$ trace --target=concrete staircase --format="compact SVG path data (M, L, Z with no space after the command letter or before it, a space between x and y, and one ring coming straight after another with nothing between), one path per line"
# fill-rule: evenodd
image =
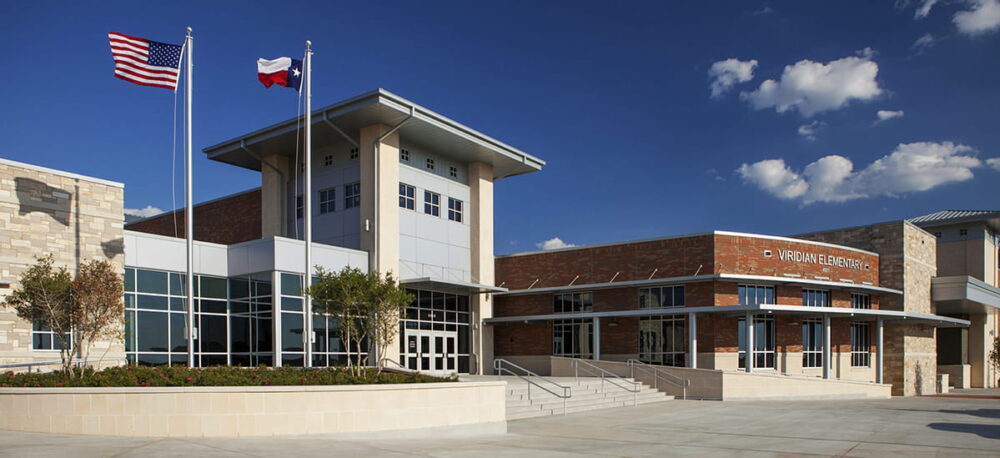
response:
M624 386L631 390L632 384L623 384L621 380L615 380L618 384L608 381L602 382L599 377L545 377L561 385L570 386L571 397L566 399L565 406L566 413L608 408L621 407L673 400L672 397L643 384L636 385L640 390L636 393L630 392L618 385ZM507 382L506 399L506 420L514 420L541 416L562 415L564 407L563 399L535 386L531 386L525 381L513 376L491 377L481 377L476 380L502 380ZM549 383L538 381L541 385L557 393L563 393L560 389Z

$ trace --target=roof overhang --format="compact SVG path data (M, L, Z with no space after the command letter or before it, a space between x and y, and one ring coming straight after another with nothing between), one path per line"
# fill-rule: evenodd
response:
M660 308L589 312L503 317L496 317L484 320L486 324L500 324L504 323L580 319L627 317L698 314L719 314L731 316L741 316L748 312L757 313L794 315L804 318L828 316L832 318L852 318L858 321L872 321L880 318L885 321L904 321L908 323L929 325L936 327L969 327L970 321L937 315L909 312L872 309L861 309L834 307L814 307L790 305L764 304L744 304L746 305L706 306Z
M931 231L937 227L941 227L959 225L971 223L981 222L993 230L1000 230L1000 211L980 213L965 216L947 217L943 218L917 222L910 220L914 224L926 230Z
M436 279L427 277L416 278L400 280L400 284L409 288L438 291L462 295L469 295L489 293L499 293L506 292L507 289L489 285L473 283Z
M545 162L520 150L382 89L379 89L321 108L312 113L314 148L346 141L342 135L327 124L331 123L358 142L359 131L362 127L378 124L394 126L413 114L413 118L398 130L404 144L421 147L440 155L461 162L480 162L492 165L495 179L541 170ZM257 171L262 170L259 157L272 154L295 155L296 135L299 125L299 118L293 118L203 149L210 159Z
M985 314L990 309L1000 309L1000 289L970 276L951 276L932 278L932 297L937 313L950 314Z

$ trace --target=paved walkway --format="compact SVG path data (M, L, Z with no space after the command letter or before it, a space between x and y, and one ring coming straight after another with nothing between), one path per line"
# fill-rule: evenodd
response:
M753 402L677 401L509 422L509 435L455 438L348 440L326 436L307 436L268 438L148 439L31 434L0 431L0 456L33 457L63 457L121 456L140 457L335 456L575 456L627 456L708 455L772 456L794 454L865 456L913 455L942 456L1000 455L1000 400L927 397L869 401L813 401Z

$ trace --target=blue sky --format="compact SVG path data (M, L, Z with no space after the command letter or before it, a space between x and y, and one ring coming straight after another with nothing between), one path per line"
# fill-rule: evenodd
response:
M201 2L142 3L6 2L0 8L6 62L17 69L0 88L0 157L125 182L127 208L171 208L171 91L129 84L112 77L113 65L105 36L110 30L180 44L185 26L193 26L196 39L195 200L206 200L260 185L256 173L205 160L200 148L296 115L294 91L264 88L256 81L255 59L300 54L305 38L314 42L314 104L319 107L381 86L549 161L543 172L500 181L496 195L496 252L534 251L545 240L589 244L717 229L786 234L910 217L948 208L1000 209L1000 144L1000 4L997 0L911 1L907 2L499 2L467 5L456 2Z

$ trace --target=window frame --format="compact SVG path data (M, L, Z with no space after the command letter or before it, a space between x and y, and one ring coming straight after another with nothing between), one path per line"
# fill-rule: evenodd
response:
M738 305L768 304L772 305L776 303L776 290L774 285L750 284L738 284ZM754 298L754 303L749 300L752 291ZM760 302L761 298L765 302Z
M30 345L31 351L50 352L59 352L63 350L59 347L61 344L57 336L57 332L53 331L43 324L38 322L32 322ZM48 342L48 348L36 348L35 343L36 336L44 336ZM67 336L66 342L69 347L68 351L73 352L73 333L71 329Z
M464 202L460 200L450 197L448 199L448 219L459 223L463 223Z
M356 182L352 183L344 184L344 208L347 209L360 207L360 197L361 195L360 182Z
M424 190L424 209L423 213L436 217L440 217L440 210L441 194L433 192L428 190Z
M303 195L297 195L296 198L295 205L296 219L303 219L304 213L304 199Z
M851 368L864 368L871 367L871 328L870 323L856 321L851 323L850 331L851 343L850 341Z
M823 323L821 319L804 319L802 322L802 367L805 369L814 369L823 367L824 345L825 341L823 335Z
M686 304L686 289L684 284L678 285L668 285L639 288L638 293L638 309L663 308L673 308L684 307ZM662 305L666 302L667 292L669 290L670 305ZM653 306L652 300L654 296L658 299L659 305ZM678 304L678 293L680 296L680 301Z
M593 292L587 291L580 292L562 293L553 294L553 313L574 313L589 312L593 311ZM567 302L569 306L567 309Z
M809 307L818 307L825 308L832 307L832 300L830 290L817 289L813 288L802 288L802 305ZM818 300L821 298L823 299L822 301Z
M415 211L415 195L416 187L400 182L399 185L399 206L402 208Z
M851 308L862 309L872 309L872 298L870 294L862 293L851 293ZM860 307L857 305L861 305Z
M319 214L335 213L336 205L335 206L336 199L336 187L323 189L318 191L319 209Z

